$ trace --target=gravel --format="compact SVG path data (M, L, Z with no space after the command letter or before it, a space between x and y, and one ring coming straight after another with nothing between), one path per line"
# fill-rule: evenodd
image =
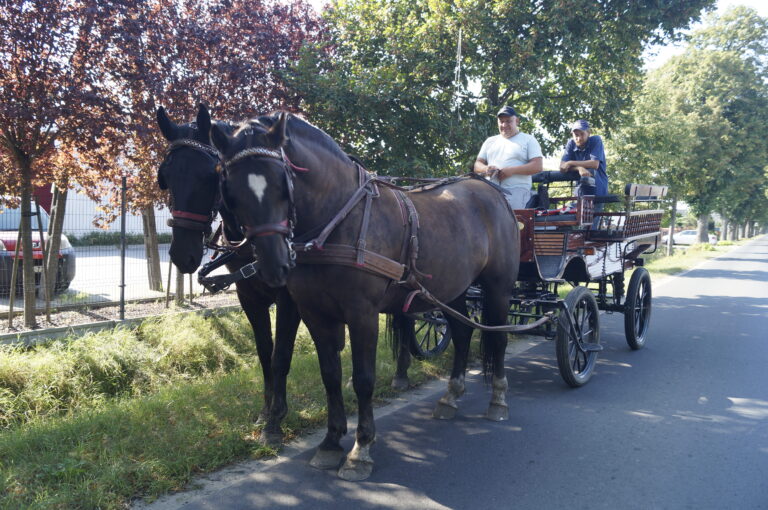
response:
M109 320L120 320L119 306L112 306L96 307L92 306L75 309L67 309L59 311L52 311L48 321L43 310L36 315L37 328L29 328L24 325L23 313L17 311L14 316L13 325L9 326L8 313L0 314L0 334L17 333L33 330L40 331L49 328L78 325ZM177 305L172 300L166 308L165 299L125 303L125 319L144 317L163 314L168 311L184 311L208 309L240 304L233 290L212 295L208 294L194 297L191 304L188 299L181 305Z

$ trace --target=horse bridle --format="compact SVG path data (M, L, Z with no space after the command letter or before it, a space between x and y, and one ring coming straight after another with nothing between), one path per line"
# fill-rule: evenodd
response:
M180 228L195 231L200 231L204 233L207 238L211 233L211 226L216 214L216 210L217 198L213 202L212 209L208 215L200 214L182 210L174 209L173 193L170 193L171 200L169 206L172 217L167 220L167 225L173 228ZM221 155L219 151L212 146L192 139L180 139L172 142L167 149L165 154L164 159L168 157L173 151L185 147L191 148L207 155L217 164L221 161Z
M266 223L255 226L245 225L242 230L245 237L239 246L243 245L255 237L260 237L272 235L281 235L285 241L288 249L291 265L295 264L296 254L293 244L293 232L296 221L296 211L294 197L294 188L295 170L304 171L309 170L294 165L289 161L283 149L279 151L268 149L264 147L251 147L243 150L223 161L224 166L228 167L247 158L261 158L274 159L281 162L286 181L288 195L289 211L286 218L276 223Z

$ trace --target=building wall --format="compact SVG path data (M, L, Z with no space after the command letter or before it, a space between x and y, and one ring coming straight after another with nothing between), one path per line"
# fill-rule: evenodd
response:
M108 229L102 229L95 226L93 221L101 215L97 209L98 204L83 194L71 189L67 196L67 204L63 228L64 233L68 235L81 235L91 232L120 232L120 217L110 224ZM130 234L143 234L141 215L127 213L126 222L126 232ZM170 232L171 228L167 226L166 222L170 215L168 208L155 209L157 229L158 233Z

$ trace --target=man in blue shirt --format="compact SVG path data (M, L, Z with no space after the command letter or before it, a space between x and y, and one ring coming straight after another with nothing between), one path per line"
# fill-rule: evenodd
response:
M586 195L605 196L608 192L608 180L606 170L606 161L603 144L601 137L596 135L589 136L591 132L589 123L584 120L578 120L571 125L572 139L568 141L561 159L560 170L564 172L568 171L577 170L582 177L582 181L577 192L579 196Z

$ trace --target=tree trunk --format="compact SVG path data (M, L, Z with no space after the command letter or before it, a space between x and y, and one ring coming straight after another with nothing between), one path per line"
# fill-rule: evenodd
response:
M49 296L53 296L56 283L58 279L58 268L59 262L58 255L61 243L61 239L64 217L66 209L67 188L60 189L56 187L53 194L53 201L51 207L51 218L49 224L46 267L46 271L48 276L47 287L48 285Z
M708 243L708 226L709 214L702 214L697 217L697 235L699 243Z
M154 208L150 206L142 209L142 216L144 240L145 254L148 266L148 272L149 288L154 291L162 291L162 279L160 267L159 251Z
M674 248L673 237L675 231L676 215L677 204L678 202L676 197L672 197L672 208L670 212L670 223L668 236L667 241L666 252L667 256L671 256L674 252Z
M724 215L720 233L720 239L718 240L723 240L723 241L727 239L727 233L730 222L729 221Z
M22 267L23 281L24 311L24 323L26 327L33 328L37 327L35 315L36 302L35 295L35 279L33 253L33 246L31 222L31 200L32 196L31 173L31 169L28 162L24 162L21 169L21 230L23 261ZM15 293L15 288L10 290Z

